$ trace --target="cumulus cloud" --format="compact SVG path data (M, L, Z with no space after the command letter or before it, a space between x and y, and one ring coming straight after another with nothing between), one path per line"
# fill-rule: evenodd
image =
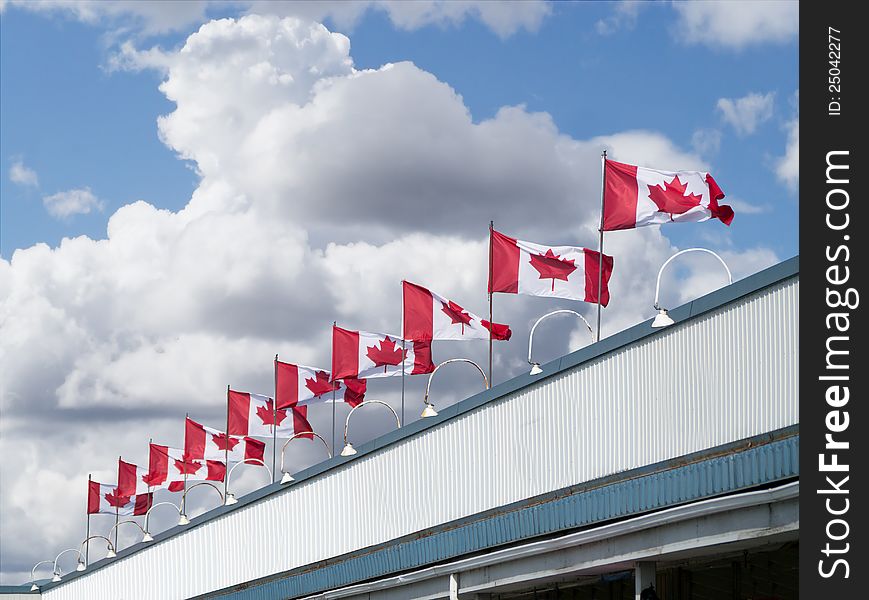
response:
M780 181L784 182L790 189L795 191L798 187L799 179L799 117L798 108L799 94L797 91L794 95L793 103L796 109L796 115L785 126L787 133L787 140L784 155L777 159L775 165L775 172Z
M773 115L775 92L770 92L765 94L751 93L738 99L722 98L717 101L717 108L725 121L733 127L739 135L746 135L754 133L759 125L769 120Z
M14 160L9 170L9 180L21 186L37 188L39 187L39 181L36 171L24 165L23 161L19 158Z
M693 132L691 141L693 149L702 156L708 157L716 155L720 148L722 135L721 131L716 129L704 129L700 128Z
M104 203L92 193L89 187L74 189L60 192L43 197L43 203L46 209L51 216L58 219L67 219L76 214L87 214L93 211L99 211L103 209Z
M504 231L543 243L596 246L601 149L617 160L680 169L709 169L704 160L654 131L629 131L578 141L560 132L550 116L513 105L478 123L453 88L409 62L363 71L354 69L347 38L307 21L250 15L207 23L176 52L161 52L162 91L176 108L157 122L160 139L180 156L194 161L201 180L187 205L175 213L141 201L119 208L109 219L105 239L69 238L53 249L41 243L0 260L0 399L4 489L19 490L38 481L42 498L66 498L34 511L29 494L3 494L3 577L25 572L40 558L81 540L86 474L112 482L116 455L145 465L147 439L180 446L183 413L218 428L224 419L225 386L268 394L273 385L272 358L323 366L329 365L331 321L350 328L397 333L400 326L400 282L403 277L428 286L481 315L485 312L488 220ZM604 336L652 316L653 273L675 249L659 227L608 234L607 253L615 257L611 305L603 311ZM593 322L594 305L500 294L495 300L495 319L513 325L515 341L496 346L495 377L499 382L526 369L524 340L536 317L556 307L578 307ZM543 331L534 345L542 361L589 342L578 326ZM461 399L480 388L472 373L460 370L438 384L438 405ZM435 359L462 356L485 362L485 343L436 343ZM304 444L287 456L293 470L322 459L322 449ZM424 381L410 377L406 400L409 418L420 413ZM372 394L399 406L399 388L393 380L372 381ZM32 437L47 415L64 424L50 442ZM384 430L383 420L360 419L360 442ZM315 429L329 432L332 411L311 409ZM240 494L262 483L255 472L239 479ZM770 252L745 263L745 273L775 258ZM204 511L214 500L206 495L190 504ZM692 262L682 278L694 276Z
M321 21L329 18L339 29L352 29L367 11L383 11L395 26L401 29L412 30L428 26L457 26L469 18L477 19L503 39L522 29L535 32L551 11L549 3L542 0L465 0L459 1L437 0L416 0L412 2L389 0L362 0L351 2L331 0L238 0L230 4L232 8L252 14L299 17L306 20ZM185 29L204 20L209 11L226 10L227 3L214 0L188 0L183 2L108 0L5 0L0 9L9 6L46 14L59 13L89 24L102 24L123 31L136 31L144 35L158 34Z
M636 25L640 10L644 7L644 3L632 0L623 0L616 3L610 16L598 20L595 24L596 31L601 35L610 35L615 33L620 30L632 30Z
M740 50L751 46L772 43L786 43L796 39L799 28L799 3L775 0L733 0L726 2L673 2L673 8L677 11L679 19L674 29L674 36L681 42L688 44L701 44L716 49Z

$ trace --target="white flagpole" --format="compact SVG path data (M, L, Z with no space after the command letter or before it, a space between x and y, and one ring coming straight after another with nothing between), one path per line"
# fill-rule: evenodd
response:
M334 388L332 394L332 434L331 438L332 444L332 452L334 456L335 449L336 416L336 396ZM332 371L331 374L334 378L334 329L337 325L337 321L333 321L333 347L332 349L333 359L331 367ZM346 393L346 382L345 384L345 395Z
M226 428L224 433L225 435L225 471L226 471L224 479L225 486L224 495L224 500L227 496L228 492L228 484L229 466L228 462L229 442L228 426L229 424L229 398L230 384L227 385L226 408ZM207 448L207 441L206 446Z
M402 280L401 319L401 324L400 329L402 336L402 356L401 389L401 424L405 424L405 371L406 349L406 333L404 329L404 280Z
M115 506L116 510L116 521L114 531L114 549L117 553L118 543L118 536L119 514L119 510L118 501L120 497L118 490L119 481L117 482L114 494L116 498ZM122 456L119 456L119 465L121 460Z
M85 563L86 567L89 566L89 555L90 523L90 512L86 509L87 516L86 529L86 542ZM92 479L92 476L89 472L88 481L88 499L89 499L91 483Z
M276 352L274 367L274 389L275 387L273 402L273 420L272 424L273 434L273 457L272 466L273 482L277 480L275 478L276 474L275 468L276 464L276 447L277 443L276 439L277 421L277 369L278 355Z
M598 278L598 284L597 293L598 297L597 308L597 318L596 341L600 341L601 331L602 274L604 269L603 249L604 245L604 209L605 187L605 178L606 172L605 167L607 151L603 149L602 156L602 166L601 171L602 175L601 198L601 207L599 233Z
M184 466L183 481L183 487L182 498L186 498L186 484L187 482L188 460L186 444L186 438L187 422L189 418L189 412L185 414L185 436L184 447L182 453L182 462ZM186 507L182 504L182 509L186 509Z
M489 249L488 272L488 285L489 315L489 354L488 359L489 383L490 387L494 385L493 374L493 329L494 325L493 316L493 303L492 282L493 256L493 220L490 220L489 233Z

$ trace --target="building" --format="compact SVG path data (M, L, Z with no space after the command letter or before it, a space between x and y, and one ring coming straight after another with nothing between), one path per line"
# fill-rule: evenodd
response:
M473 599L481 600L650 598L649 584L660 600L796 599L799 520L798 258L793 258L669 312L676 324L655 330L646 322L542 366L543 373L514 378L451 406L438 406L439 417L421 420L358 447L355 457L337 457L297 473L289 485L274 484L157 536L153 543L140 543L41 588L45 600L216 598L229 600L296 599L406 600ZM29 586L3 588L0 595L23 593Z

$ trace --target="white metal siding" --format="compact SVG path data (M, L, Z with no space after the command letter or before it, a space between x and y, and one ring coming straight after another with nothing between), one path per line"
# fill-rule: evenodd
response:
M591 479L672 458L798 423L798 279L790 279L712 312L690 323L671 327L661 333L498 400L397 444L351 461L344 466L189 531L44 593L47 600L92 598L169 600L205 593L366 547L458 518Z

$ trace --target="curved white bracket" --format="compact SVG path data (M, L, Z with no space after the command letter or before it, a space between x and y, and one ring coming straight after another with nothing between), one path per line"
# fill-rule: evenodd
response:
M352 446L348 441L348 430L351 416L356 410L368 405L379 404L387 407L396 419L397 427L400 428L401 424L399 417L395 410L387 403L383 401L374 399L375 400L365 400L351 409L346 418L344 430L344 441L345 447L342 456L346 456L355 454L355 450L352 450ZM345 453L348 447L353 451L349 453Z
M231 467L226 476L227 495L224 499L224 505L230 505L235 504L237 501L232 493L228 491L229 489L229 484L232 472L238 467L242 465L256 465L264 467L268 473L269 476L268 483L273 483L273 476L271 471L267 465L262 460L253 458L249 458L237 463Z
M69 548L60 552L56 557L53 562L53 575L59 578L63 574L58 568L58 561L60 557L64 554L68 552L75 552L79 555L78 559L78 563L82 565L84 564L83 559L84 556L80 549L74 548Z
M200 481L195 483L187 488L182 495L179 512L179 515L182 515L186 513L186 496L190 491L199 486L204 485L214 489L219 495L221 499L221 503L225 502L224 501L224 495L217 486L213 483L209 481Z
M483 379L484 385L484 389L489 389L490 385L487 377L482 368L472 360L463 358L452 358L444 361L437 365L430 375L426 387L424 398L424 404L426 405L422 415L423 417L434 416L438 415L429 399L431 382L435 374L441 367L451 363L462 362L470 363L472 365L479 371Z
M705 248L688 248L678 252L666 260L660 268L657 276L654 306L655 310L661 310L662 308L659 304L659 297L661 277L664 270L670 262L680 255L690 252L702 252L710 254L716 258L723 266L727 274L729 285L733 281L731 272L730 270L722 258L717 253Z
M137 526L143 534L143 535L147 534L146 529L141 526L137 521L130 519L128 520L120 521L112 526L108 532L107 536L111 537L112 532L116 529L121 525L127 523L131 523Z
M98 538L106 540L109 552L106 557L109 558L114 557L115 553L115 549L114 545L111 540L107 537L102 535L92 535L83 540L80 546L79 551L81 555L81 551L89 541L89 540Z
M183 509L171 502L167 501L163 501L152 505L146 513L145 518L145 524L144 529L147 533L150 531L149 526L149 520L151 512L157 507L163 505L170 505L175 508L179 515L179 516L183 515ZM183 503L183 496L182 501Z
M281 449L281 461L280 468L282 473L286 473L285 468L285 450L288 444L293 440L297 438L310 435L320 440L325 447L330 459L333 456L330 448L324 438L315 432L311 431L306 432L300 432L294 434L286 440Z
M551 316L559 314L569 313L574 315L581 319L586 326L592 339L592 343L596 340L591 326L582 314L569 309L559 309L546 314L537 319L531 329L529 337L528 356L527 361L530 365L539 367L539 363L533 362L532 357L533 339L534 333L537 327L542 321Z
M40 565L45 564L51 564L54 562L51 560L42 560L35 564L31 571L31 591L35 591L39 589L35 582L35 571Z

